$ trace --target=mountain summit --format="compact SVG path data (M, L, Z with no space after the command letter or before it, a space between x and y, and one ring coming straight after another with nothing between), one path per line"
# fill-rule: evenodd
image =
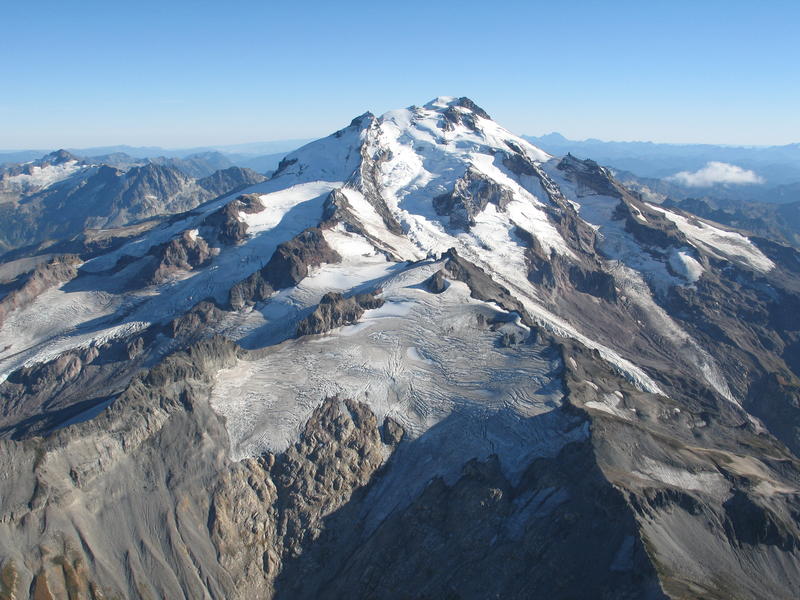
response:
M440 97L420 107L358 116L347 127L288 154L270 179L138 230L104 231L103 242L69 256L51 251L0 265L7 277L0 307L0 458L5 476L0 499L2 594L38 589L41 597L208 597L212 598L427 597L789 598L799 594L800 434L800 256L790 248L643 200L593 161L551 156L497 124L468 98Z

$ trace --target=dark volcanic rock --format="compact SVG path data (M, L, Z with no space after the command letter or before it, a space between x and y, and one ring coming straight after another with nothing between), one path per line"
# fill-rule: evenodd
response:
M206 264L212 258L212 252L205 240L189 231L185 231L182 235L158 247L151 252L155 257L155 262L148 265L141 275L147 283L152 284L162 283L182 271L188 271Z
M444 131L452 131L456 125L462 125L474 131L478 130L475 119L475 117L480 117L486 119L490 119L488 114L471 100L465 97L461 97L452 102L450 106L445 109L442 114L444 120L443 127Z
M327 244L320 228L308 228L289 241L280 244L266 265L246 279L232 287L230 293L230 304L236 310L266 299L276 290L283 289L295 285L308 275L309 268L318 266L324 263L338 263L341 259L340 255Z
M240 211L250 214L262 211L264 207L257 194L249 194L239 196L205 218L202 223L203 227L210 228L215 238L224 245L233 245L246 240L248 225L239 216Z
M591 159L582 160L568 154L558 163L557 168L565 173L567 178L577 183L590 193L620 198L623 194L621 187L613 179L607 170Z
M432 293L437 294L441 293L447 289L447 283L444 270L440 269L428 278L424 283L427 289Z
M457 180L452 192L438 196L433 199L433 205L438 215L449 216L449 222L452 227L468 229L475 224L475 216L484 210L489 203L494 203L501 211L513 198L513 193L507 188L494 182L470 167L465 175Z
M509 312L517 312L521 317L523 322L527 325L534 325L532 321L520 302L512 296L508 289L495 281L481 269L469 261L458 255L455 249L451 248L445 255L447 259L445 270L452 279L465 283L469 288L472 297L483 301L494 302Z
M365 310L377 308L383 305L384 300L377 297L377 293L367 294L360 294L347 298L336 292L328 292L322 298L316 309L307 317L299 322L297 328L297 335L299 336L323 333L335 328L357 322Z
M381 430L381 437L384 443L391 446L394 446L400 443L403 439L405 435L405 430L399 423L387 415L384 420Z
M195 305L192 309L185 314L175 319L171 323L171 336L175 338L183 336L192 336L202 332L207 327L220 321L224 315L224 311L217 307L213 300L204 300Z

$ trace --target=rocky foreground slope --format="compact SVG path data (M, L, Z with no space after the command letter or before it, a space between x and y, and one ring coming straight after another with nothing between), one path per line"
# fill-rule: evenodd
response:
M357 117L348 127L288 155L270 180L105 242L83 244L71 257L23 256L0 267L19 282L4 289L0 352L0 598L793 598L800 594L800 319L800 255L793 249L642 200L592 161L552 157L500 127L467 98L439 98L421 107Z

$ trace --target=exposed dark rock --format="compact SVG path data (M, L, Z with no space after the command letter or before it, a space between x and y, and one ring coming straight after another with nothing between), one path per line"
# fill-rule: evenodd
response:
M383 305L384 300L377 297L377 292L369 294L359 294L345 299L339 292L328 292L322 298L316 309L307 317L298 323L297 336L310 335L324 333L332 329L357 322L365 310L377 308Z
M207 264L213 255L211 249L203 238L189 231L185 231L178 237L153 249L150 253L156 259L148 264L140 275L143 280L149 284L159 284L164 282L183 271L189 271Z
M631 202L622 201L616 208L614 217L625 221L625 229L634 236L637 241L646 246L665 248L687 246L687 241L683 233L678 229L674 223L659 213L647 209L641 204L636 208L636 212L644 214L647 220L645 221L634 216Z
M510 293L508 289L494 281L490 276L477 266L460 256L455 249L451 248L445 255L447 261L444 268L450 278L467 284L470 290L471 296L481 301L495 302L505 310L518 313L526 325L531 326L533 322L521 303Z
M337 223L342 223L349 228L358 227L358 220L347 198L340 189L334 189L327 196L323 205L323 211L321 223L321 227L326 227L331 226Z
M401 235L403 230L400 224L389 209L381 193L380 174L380 165L388 157L387 150L373 157L365 143L360 146L361 162L355 176L348 184L359 190L376 211L389 231L397 235Z
M482 212L489 203L494 203L500 211L514 198L511 190L500 185L470 167L463 177L456 180L453 191L433 198L433 205L438 215L449 216L449 222L452 227L468 229L475 224L475 216Z
M476 115L487 120L492 120L488 113L476 104L470 99L466 97L460 97L452 104L468 109Z
M0 327L7 318L11 312L18 308L29 305L37 297L45 291L74 279L78 274L78 267L82 261L75 255L59 255L46 262L39 263L31 273L20 276L16 284L0 301Z
M279 163L277 168L274 172L272 176L276 177L289 167L297 163L297 158L283 158Z
M576 265L571 265L568 271L569 280L578 291L585 293L613 302L617 299L614 277L610 274L602 271L588 271Z
M557 168L565 173L566 177L582 186L588 193L621 198L624 192L611 176L608 170L589 159L582 160L568 154L558 163Z
M280 244L266 265L246 279L232 287L230 293L230 305L237 310L268 298L274 291L295 285L308 275L309 268L318 266L324 263L338 263L341 259L340 255L326 243L321 228L308 228L289 241Z
M133 360L140 356L144 350L145 342L143 337L137 337L126 345L126 350L127 356L129 360Z
M250 214L262 211L264 207L258 195L253 194L239 196L205 218L201 225L210 229L217 240L226 245L233 245L241 242L246 238L248 226L240 217L239 213L244 212Z
M441 293L447 289L447 283L444 271L441 268L432 275L424 282L427 289L432 293L437 294Z
M203 332L204 329L220 321L224 315L224 311L217 307L213 300L204 300L195 305L189 312L175 319L171 323L171 334L173 338L196 335Z
M497 456L466 462L459 478L450 485L440 478L434 479L408 507L393 513L369 536L359 531L358 521L346 510L332 516L316 545L294 560L287 560L277 586L278 598L345 597L355 589L374 597L397 599L409 597L409 589L418 597L441 598L587 598L591 597L664 599L656 574L637 535L635 521L621 494L609 485L593 461L591 449L586 445L567 447L557 458L533 461L517 487L504 476ZM629 545L625 560L618 559L619 549ZM329 575L324 580L315 576L323 567ZM343 546L353 551L333 552Z
M405 430L399 423L390 417L386 415L381 430L381 438L384 443L391 446L394 446L400 443L403 439L405 435Z
M116 341L63 353L53 360L22 368L10 374L6 380L0 384L0 437L19 439L42 434L80 414L100 405L126 385L140 364L145 344L146 333L131 341Z
M505 154L503 158L503 165L516 175L537 176L537 170L531 161L525 157L517 146L511 142L506 141L506 144L515 149L515 152L511 154Z
M518 345L522 341L521 337L516 333L504 332L498 342L499 347L508 348Z
M478 131L475 119L475 117L480 117L486 119L490 119L489 115L468 98L462 96L450 104L442 113L444 121L442 126L445 131L452 131L458 125L462 125L474 131Z
M737 490L723 505L728 519L726 523L729 537L736 542L753 546L760 544L776 546L785 551L789 552L793 551L798 543L796 535L797 523L783 523L780 518L768 508L759 504L751 497L741 490Z

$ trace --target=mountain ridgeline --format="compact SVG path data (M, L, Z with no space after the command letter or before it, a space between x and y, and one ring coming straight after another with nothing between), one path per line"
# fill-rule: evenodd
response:
M131 157L100 157L110 163L96 162L97 159L79 159L62 149L29 164L6 166L0 173L0 251L68 239L89 229L111 229L131 225L152 217L184 212L221 195L239 190L265 180L266 176L223 162L224 168L209 172L209 165L219 164L219 160L208 156L198 157L188 160L141 161L127 162Z
M800 252L768 235L752 235L690 212L691 206L652 203L593 161L551 155L504 129L468 98L439 97L427 104L353 119L349 126L288 154L269 179L248 182L242 173L222 171L199 180L152 163L123 171L55 156L39 169L60 168L59 182L36 188L46 176L34 168L4 176L4 187L27 195L10 211L22 231L42 215L73 206L76 215L42 227L42 236L59 241L7 255L0 273L0 598L583 598L710 599L797 598L800 585Z

